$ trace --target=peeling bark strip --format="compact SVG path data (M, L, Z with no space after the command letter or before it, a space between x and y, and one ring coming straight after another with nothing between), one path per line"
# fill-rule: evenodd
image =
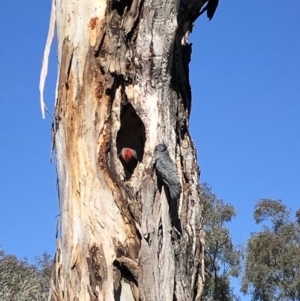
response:
M200 300L204 281L204 240L202 212L198 189L199 173L194 146L188 130L191 99L188 65L190 60L191 46L188 42L188 36L197 15L206 1L196 0L181 1L149 0L63 0L54 0L56 5L59 69L58 91L56 100L54 134L57 162L60 204L60 232L58 236L52 297L56 300L130 300L165 301ZM182 192L178 201L169 199L166 187L160 185L153 168L153 152L158 143L165 143L178 170ZM135 162L118 155L125 148L134 150ZM180 231L174 226L180 223Z

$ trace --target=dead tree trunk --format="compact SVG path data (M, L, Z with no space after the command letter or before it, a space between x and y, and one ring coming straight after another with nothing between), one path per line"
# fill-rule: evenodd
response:
M59 68L59 72L53 129L59 189L60 217L52 290L54 300L130 300L165 301L200 300L204 281L203 247L204 243L202 212L198 189L199 173L194 146L188 130L191 99L188 68L191 52L188 36L196 17L206 0L171 1L161 0L76 0L55 0L55 5ZM167 190L160 183L153 168L153 150L158 143L166 143L171 157L176 164L182 188L181 196L176 203L170 202ZM129 165L121 161L118 155L124 146L137 150L138 162Z

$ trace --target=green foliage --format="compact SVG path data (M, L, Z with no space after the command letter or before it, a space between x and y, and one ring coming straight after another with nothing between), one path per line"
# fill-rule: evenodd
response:
M52 268L52 258L49 254L45 253L40 257L36 258L36 265L30 265L26 259L22 260L13 255L8 255L0 248L0 301L44 301L48 300L50 280Z
M291 221L289 211L281 201L262 199L256 204L254 212L254 218L257 224L268 221L269 223L263 226L262 231L252 234L247 245L245 267L242 284L242 291L245 293L251 293L253 301L271 301L300 300L300 241L299 210L296 214L296 221Z
M233 245L229 230L225 223L230 222L235 217L236 213L234 208L231 204L226 204L215 196L207 184L202 184L200 188L200 196L204 206L204 210L203 215L205 219L206 247L205 258L206 275L204 291L202 300L227 301L237 300L239 298L233 294L233 290L230 286L230 277L238 277L240 261L242 256L241 250Z
M275 230L280 227L283 223L287 222L289 217L289 213L287 209L281 200L275 201L267 199L261 199L256 205L254 211L254 219L257 224L258 224L264 221L268 220L273 224L274 230Z

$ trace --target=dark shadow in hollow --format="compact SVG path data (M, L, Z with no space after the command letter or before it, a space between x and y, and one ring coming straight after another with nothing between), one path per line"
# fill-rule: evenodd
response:
M127 103L121 107L121 126L119 131L118 131L116 144L118 154L120 154L123 148L129 148L135 150L137 154L137 160L133 160L128 163L124 162L120 157L125 173L127 181L131 177L138 163L143 160L145 140L146 140L145 127L142 121L131 104Z

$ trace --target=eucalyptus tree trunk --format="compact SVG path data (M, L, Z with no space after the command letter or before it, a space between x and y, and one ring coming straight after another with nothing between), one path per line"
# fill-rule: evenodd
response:
M194 146L189 133L189 117L191 105L191 96L188 65L190 60L191 46L188 42L188 37L193 24L206 0L171 1L161 0L53 0L55 5L59 68L59 72L53 131L57 163L60 210L60 223L57 238L57 248L52 286L52 295L55 300L130 300L165 301L200 300L204 281L204 239L202 209L199 197L199 173ZM170 203L167 191L159 182L153 164L153 154L155 146L160 143L165 143L178 170L182 191L177 203ZM130 166L120 160L119 153L125 146L136 150L138 162Z

